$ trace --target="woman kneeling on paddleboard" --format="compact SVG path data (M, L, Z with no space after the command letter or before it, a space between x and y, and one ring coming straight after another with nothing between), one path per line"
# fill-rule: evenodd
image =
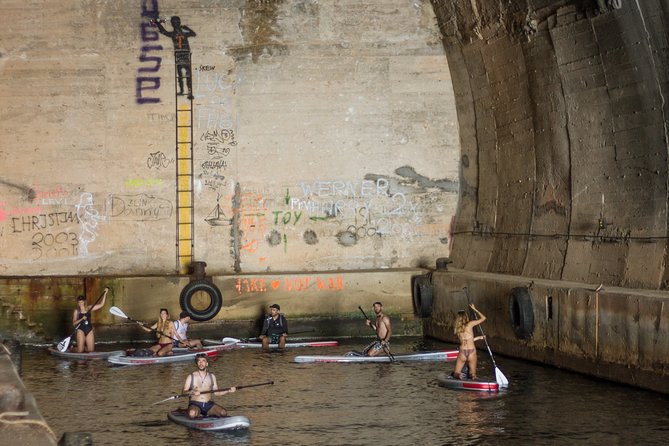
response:
M208 372L208 359L206 354L202 353L196 355L196 362L198 370L190 374L184 383L183 392L190 394L189 400L188 413L189 418L193 419L199 416L206 417L225 417L227 414L227 410L215 403L211 400L211 394L221 395L237 391L235 386L228 389L219 391L216 378L214 374Z
M470 308L480 317L478 319L470 320L465 310L458 311L455 321L454 332L458 337L460 341L459 354L456 361L455 369L452 376L457 379L462 379L462 370L465 364L467 364L468 370L468 378L473 379L477 379L476 373L477 361L477 354L474 342L478 340L484 339L484 335L475 337L473 333L473 328L486 320L486 316L476 309L474 304L469 304Z

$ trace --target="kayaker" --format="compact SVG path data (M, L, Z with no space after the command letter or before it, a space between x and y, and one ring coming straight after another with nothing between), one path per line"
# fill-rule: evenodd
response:
M175 332L176 334L175 338L180 342L174 341L174 347L182 347L191 349L193 348L198 349L202 349L203 347L201 340L197 339L188 339L187 332L191 319L190 315L186 311L182 311L179 316L178 320L174 321Z
M377 335L377 339L366 347L362 352L363 356L376 356L380 354L388 354L390 348L389 343L392 334L392 330L390 318L383 313L383 307L382 303L377 301L373 303L372 307L374 312L376 315L376 321L374 322L366 318L366 324L374 329Z
M218 395L222 395L236 391L236 387L230 387L229 389L218 391L218 386L216 378L214 374L208 372L208 359L205 353L196 354L195 360L198 370L190 374L186 379L183 389L183 393L190 393L188 410L187 410L189 418L195 418L199 416L206 417L223 417L227 416L227 410L212 401L212 394Z
M89 352L93 352L95 347L94 333L94 329L91 318L91 313L98 310L104 306L106 298L109 288L105 286L101 300L91 307L87 305L85 296L81 295L77 296L77 308L73 311L72 320L73 325L76 329L76 346L74 350L78 353Z
M288 326L287 321L283 314L280 313L280 305L276 304L272 304L270 307L270 314L265 318L259 338L262 341L262 349L269 350L269 344L278 344L278 349L284 349L288 332Z
M457 379L462 379L463 375L462 370L465 364L467 364L468 370L467 377L470 379L477 379L476 373L477 363L477 354L475 341L484 339L484 336L474 336L473 328L486 320L486 317L472 303L468 306L479 316L478 319L470 320L465 310L458 311L455 319L454 328L454 332L458 337L460 341L459 354L456 361L453 377Z
M172 354L173 340L176 334L175 328L173 323L169 317L169 311L165 308L161 308L160 313L159 320L150 327L147 327L140 322L137 322L144 331L155 332L159 342L148 349L153 352L155 356L164 356Z

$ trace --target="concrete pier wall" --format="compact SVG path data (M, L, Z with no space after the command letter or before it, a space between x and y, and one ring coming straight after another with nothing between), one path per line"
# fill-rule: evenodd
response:
M431 274L434 294L432 316L423 320L424 334L449 342L458 341L452 331L456 311L466 308L471 300L488 318L483 328L493 352L543 363L615 381L669 394L669 343L665 342L669 335L669 316L665 310L669 301L669 295L665 292L631 289L573 282L545 280L488 273L475 273L451 268L447 271L436 271Z

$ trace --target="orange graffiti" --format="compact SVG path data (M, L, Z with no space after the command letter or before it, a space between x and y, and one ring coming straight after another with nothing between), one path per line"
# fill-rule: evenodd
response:
M260 293L268 291L266 284L268 283L272 291L279 291L298 292L317 289L325 291L329 290L336 291L344 290L343 276L337 276L321 277L305 276L304 277L286 278L281 279L249 278L237 279L235 285L238 294L251 293Z

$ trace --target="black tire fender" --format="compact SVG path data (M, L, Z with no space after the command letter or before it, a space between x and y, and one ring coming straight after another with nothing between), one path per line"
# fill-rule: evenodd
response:
M510 318L513 330L517 338L526 340L531 338L534 330L534 317L532 299L531 295L526 287L512 288L509 300L509 310Z
M431 283L431 279L429 275L416 276L413 281L412 294L414 309L414 314L422 318L426 318L431 316L433 307L433 287Z
M216 285L207 280L202 279L192 281L183 288L180 295L180 307L189 314L192 320L197 321L206 321L210 320L216 316L222 307L222 293ZM193 306L192 299L196 292L204 292L208 294L210 299L210 303L205 309L201 310L197 309Z

